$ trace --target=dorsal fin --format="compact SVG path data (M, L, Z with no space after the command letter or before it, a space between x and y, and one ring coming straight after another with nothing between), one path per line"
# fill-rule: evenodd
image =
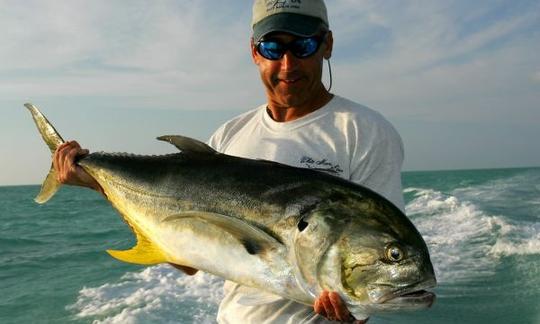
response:
M164 136L161 136L156 139L168 142L175 146L180 150L185 153L213 154L218 153L213 148L202 142L195 139L178 135L168 135Z

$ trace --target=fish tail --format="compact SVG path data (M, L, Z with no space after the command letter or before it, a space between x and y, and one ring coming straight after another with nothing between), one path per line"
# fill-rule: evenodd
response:
M53 126L41 112L31 103L26 103L24 106L29 110L38 129L42 137L53 155L59 145L65 142ZM61 185L56 176L56 172L52 164L50 170L43 183L39 194L36 196L35 201L40 204L47 202L58 190Z

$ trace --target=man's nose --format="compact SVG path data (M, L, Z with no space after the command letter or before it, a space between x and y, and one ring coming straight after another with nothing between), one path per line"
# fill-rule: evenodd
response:
M287 50L284 54L281 60L281 69L285 71L289 71L293 70L297 67L298 63L298 58L292 54L290 50Z

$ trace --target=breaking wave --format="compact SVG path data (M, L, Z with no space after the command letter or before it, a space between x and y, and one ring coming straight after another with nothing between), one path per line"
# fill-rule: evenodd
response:
M77 319L93 320L93 323L129 323L133 324L154 322L165 323L205 323L215 321L215 316L219 302L222 297L223 280L213 276L200 272L193 276L187 276L168 265L160 265L147 268L140 272L126 273L117 282L109 283L93 288L83 288L79 293L76 303L67 307L70 311L74 312Z
M540 254L540 242L539 203L533 199L527 199L519 206L502 206L504 201L508 202L511 195L514 201L523 189L523 179L517 177L487 183L483 185L460 188L447 193L432 189L416 188L408 188L403 191L414 196L406 207L407 215L411 218L423 236L429 248L439 282L467 280L494 274L501 258L510 256ZM517 219L505 214L505 208L514 211L518 208L524 209L529 216ZM502 208L492 208L501 204ZM494 215L492 211L500 212Z

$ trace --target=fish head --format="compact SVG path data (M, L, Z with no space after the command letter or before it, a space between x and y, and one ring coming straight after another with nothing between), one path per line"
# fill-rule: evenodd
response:
M297 281L307 295L313 299L317 297L324 288L321 284L320 275L328 276L335 279L336 268L334 264L336 261L334 249L335 243L340 239L340 234L348 223L347 219L339 214L331 212L332 206L325 206L322 208L318 208L304 215L298 220L297 225L296 232L293 238L292 249L294 252L294 261Z
M324 290L339 292L351 313L358 318L364 318L367 314L427 308L433 304L436 295L425 290L437 285L427 246L420 234L408 218L397 208L385 200L363 199L357 200L346 199L321 206L299 220L294 238L294 247L298 271L305 291L315 298Z
M365 313L373 313L402 310L411 310L427 308L433 304L435 297L434 293L424 290L436 286L436 279L427 246L419 232L405 215L392 205L370 202L369 205L349 212L360 212L360 215L350 218L350 222L344 228L339 239L334 244L334 253L327 256L335 260L328 259L328 267L339 267L341 273L335 276L341 278L339 283L335 280L332 284L341 288L341 293L354 315L354 308Z

